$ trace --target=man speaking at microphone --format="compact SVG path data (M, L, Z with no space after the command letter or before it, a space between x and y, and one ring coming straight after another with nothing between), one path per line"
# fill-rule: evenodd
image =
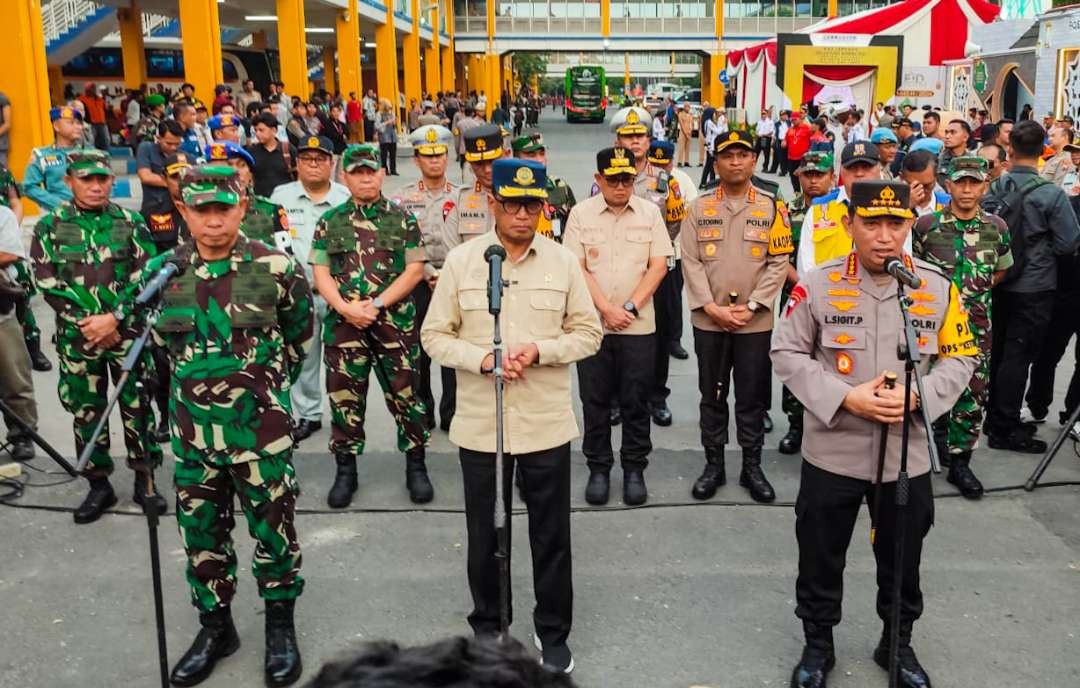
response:
M56 342L60 361L58 395L65 410L72 413L77 454L81 454L107 406L109 378L118 378L122 362L139 331L132 305L138 285L135 277L157 249L142 216L110 202L113 177L108 153L85 148L68 154L65 181L74 197L43 217L36 226L30 254L36 283L56 315ZM163 454L148 430L152 425L147 399L139 393L136 376L131 376L120 393L119 404L128 464L135 471L134 500L141 505L146 493L146 465L159 465ZM73 514L77 525L93 522L118 501L108 478L114 468L109 449L109 431L99 435L84 474L91 486L87 496ZM154 488L153 507L163 514L166 504Z
M917 334L926 399L920 399L913 383L907 471L911 478L903 561L900 616L899 685L905 688L930 688L930 681L911 647L913 622L922 614L923 599L918 578L922 543L934 520L926 425L951 408L969 381L979 353L955 287L932 265L902 253L913 223L908 184L898 181L861 181L853 184L849 214L841 219L855 246L848 256L827 261L810 270L792 290L773 339L771 355L776 374L806 408L801 483L795 509L799 560L796 615L803 621L806 646L790 682L793 688L823 688L836 661L831 630L841 619L843 564L863 498L879 517L872 549L877 563L877 613L886 625L873 658L881 667L888 668L896 519L896 498L905 392L902 384L890 390L884 385L885 371L901 372L905 364L897 358L897 343L903 339L903 322L897 298L897 281L886 269L895 261L900 277L921 285L904 289L915 305L910 309ZM887 427L888 435L881 489L876 489L881 432Z
M305 584L300 575L301 554L294 523L295 500L299 490L292 464L291 411L290 389L297 379L313 338L312 297L302 269L287 255L239 233L248 201L235 169L220 164L192 168L181 180L181 210L193 240L147 263L145 278L160 274L165 264L174 263L180 268L161 296L162 311L155 327L155 339L168 349L173 363L170 412L177 498L177 522L187 558L187 577L202 628L190 648L172 670L172 684L190 687L208 678L218 660L234 652L240 643L229 610L236 587L237 560L232 540L234 496L239 502L256 545L251 568L266 606L265 680L268 686L287 686L300 678L301 662L293 624L293 607Z
M459 446L464 485L468 539L468 579L475 607L468 620L477 636L499 633L499 581L494 521L496 428L493 340L493 317L489 311L489 265L484 256L494 244L506 250L500 274L505 284L500 319L506 386L504 402L504 495L511 495L515 462L522 475L521 493L528 509L536 604L533 621L544 664L557 671L570 672L574 664L567 642L572 616L570 513L570 441L579 434L572 408L569 364L595 354L601 345L602 329L578 260L567 250L535 232L546 197L546 167L524 159L500 159L493 164L493 195L487 203L495 221L495 229L453 249L446 259L421 331L423 346L439 364L458 370L457 410L450 428L450 440Z

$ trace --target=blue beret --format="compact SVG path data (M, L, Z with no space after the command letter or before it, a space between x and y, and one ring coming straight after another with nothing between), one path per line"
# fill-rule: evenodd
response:
M232 126L239 126L240 123L239 118L234 115L228 114L220 114L212 117L208 120L208 126L211 131L215 131Z
M898 139L891 129L886 127L876 127L872 132L870 140L875 144L883 142L898 143Z
M238 144L232 141L215 141L204 148L204 158L209 163L217 161L226 161L232 159L241 159L245 161L251 170L255 168L255 162L253 156Z
M944 144L942 140L934 138L920 138L912 144L908 151L909 153L921 150L925 150L936 156L940 153L943 148Z
M50 117L50 121L55 121L59 119L73 119L78 121L82 121L83 117L80 111L76 108L68 106L51 108L49 112Z

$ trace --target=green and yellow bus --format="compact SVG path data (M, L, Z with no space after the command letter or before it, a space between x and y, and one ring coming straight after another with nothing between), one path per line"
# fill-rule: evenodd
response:
M602 66L579 65L568 68L565 75L565 111L568 122L582 121L593 122L604 122L607 104L607 90L605 72Z

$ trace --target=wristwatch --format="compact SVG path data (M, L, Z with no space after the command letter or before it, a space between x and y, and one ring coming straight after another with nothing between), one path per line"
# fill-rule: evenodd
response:
M624 309L636 317L638 317L639 313L637 308L633 301L628 300L623 306Z
M373 299L372 304L378 311L381 311L385 308L384 303L380 296L377 296Z
M757 302L750 300L747 304L747 308L751 313L755 313L761 307Z

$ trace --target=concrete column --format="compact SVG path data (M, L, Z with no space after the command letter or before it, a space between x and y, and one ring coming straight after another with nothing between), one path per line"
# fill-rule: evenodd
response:
M52 103L57 104L64 102L64 83L61 65L48 65L47 69L49 84L49 94Z
M221 34L216 0L179 0L179 16L185 71L185 80L195 86L196 97L209 103L213 98L215 86L224 80L220 38Z
M419 0L410 0L410 13L412 18L411 31L403 37L402 50L404 81L404 91L406 99L406 107L413 98L418 102L422 99L419 23Z
M828 0L828 18L834 18L839 16L838 5L838 0Z
M355 92L358 98L363 98L363 91L360 52L358 0L348 0L348 10L338 12L335 26L339 76L339 90L347 100L349 92Z
M147 75L142 24L142 16L137 3L133 2L131 8L117 8L117 17L120 34L125 86L129 89L139 89L147 80Z
M611 35L611 4L610 0L600 0L601 18L601 34L605 39Z
M377 81L376 88L378 97L388 99L397 107L397 56L396 33L393 22L392 3L388 3L387 13L385 23L376 28L376 41Z
M337 90L336 69L336 51L334 46L324 46L322 50L322 55L324 71L324 87L331 95Z
M309 95L310 87L308 75L307 50L305 31L306 26L304 8L304 0L276 0L277 30L280 67L280 79L285 85L285 92L289 95L306 100Z
M433 95L442 90L441 75L441 58L439 44L440 39L439 32L439 14L438 3L433 3L430 18L432 29L432 40L425 49L424 58L424 89Z

